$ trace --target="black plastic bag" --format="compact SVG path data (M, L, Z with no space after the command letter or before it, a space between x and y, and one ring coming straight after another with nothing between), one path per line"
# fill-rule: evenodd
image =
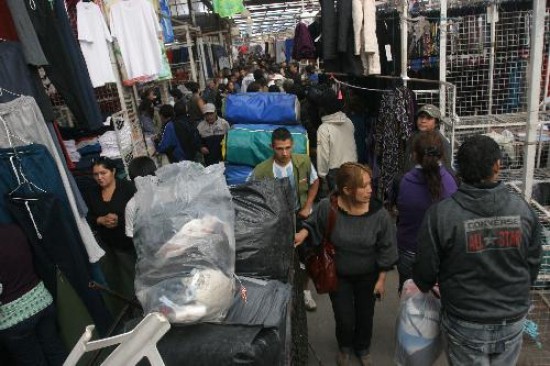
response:
M290 269L293 263L294 248L293 243L295 231L295 195L291 188L289 178L283 179L259 180L230 188L235 210L236 269L235 274L243 276L267 279L276 279L287 283Z
M265 281L256 279L239 277L240 283L246 288L247 298L245 303L239 293L235 295L232 305L224 322L220 324L203 323L191 325L185 325L173 324L171 329L159 342L157 346L166 365L190 365L194 366L231 365L278 366L285 363L287 348L290 335L287 331L287 322L292 299L292 289L290 285L275 280ZM125 331L133 329L141 319L135 319L125 324Z
M276 329L263 327L258 325L249 326L243 325L232 325L203 323L194 325L182 326L175 325L159 342L157 346L165 364L177 366L230 366L234 365L275 366L280 364L281 342Z
M239 277L238 285L242 285L246 290L247 297L245 302L238 292L223 323L230 324L263 325L265 327L275 327L279 329L283 328L292 294L290 285L274 280L266 281L250 278Z

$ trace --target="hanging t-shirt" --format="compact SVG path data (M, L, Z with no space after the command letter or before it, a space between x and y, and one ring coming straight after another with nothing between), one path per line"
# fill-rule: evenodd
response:
M99 7L94 2L80 2L76 5L77 15L77 24L78 38L80 45L88 70L91 81L94 88L102 86L108 83L114 83L116 80L111 63L108 46L108 42L112 42L112 38Z
M162 62L161 51L158 41L158 34L162 31L156 14L153 5L149 2L145 0L123 0L111 6L110 15L110 24L112 36L116 38L120 46L120 50L127 73L127 78L131 80L147 77L158 76L162 70Z

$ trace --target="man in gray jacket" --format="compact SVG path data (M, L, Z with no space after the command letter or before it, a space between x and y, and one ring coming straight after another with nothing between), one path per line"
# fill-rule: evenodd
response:
M439 281L442 306L442 332L447 341L446 350L450 365L515 365L521 349L523 322L529 308L529 295L530 287L536 279L541 261L541 226L536 215L522 198L508 190L498 179L500 168L500 150L498 144L488 137L479 135L467 139L459 149L457 159L460 175L464 182L456 193L428 210L419 233L417 258L413 270L414 283L424 292L428 291Z

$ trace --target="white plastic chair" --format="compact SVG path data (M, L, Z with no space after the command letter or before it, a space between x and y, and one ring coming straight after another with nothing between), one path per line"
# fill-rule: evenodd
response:
M74 347L63 365L66 366L75 366L84 353L97 350L119 344L119 346L100 364L104 366L135 365L146 356L152 366L163 366L165 365L159 352L156 346L157 342L167 333L171 326L165 316L159 313L150 313L131 331L126 333L107 338L91 341L94 325L87 326L84 333Z

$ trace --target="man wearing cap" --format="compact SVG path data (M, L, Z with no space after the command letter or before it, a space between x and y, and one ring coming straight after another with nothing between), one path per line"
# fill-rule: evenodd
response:
M439 129L440 125L441 113L439 109L434 105L430 104L426 104L420 108L417 113L416 130L409 139L406 148L405 157L406 157L404 169L405 172L413 168L415 164L412 155L412 147L414 146L414 142L418 135L423 132L433 131L437 131L442 141L443 149L443 160L445 166L449 172L453 172L451 164L452 157L451 154L451 145L448 139L442 135Z
M199 124L197 128L201 138L202 143L201 152L204 156L206 166L219 163L222 159L222 153L221 142L228 131L230 127L228 122L222 118L218 117L215 106L211 103L207 103L202 109L204 118Z

